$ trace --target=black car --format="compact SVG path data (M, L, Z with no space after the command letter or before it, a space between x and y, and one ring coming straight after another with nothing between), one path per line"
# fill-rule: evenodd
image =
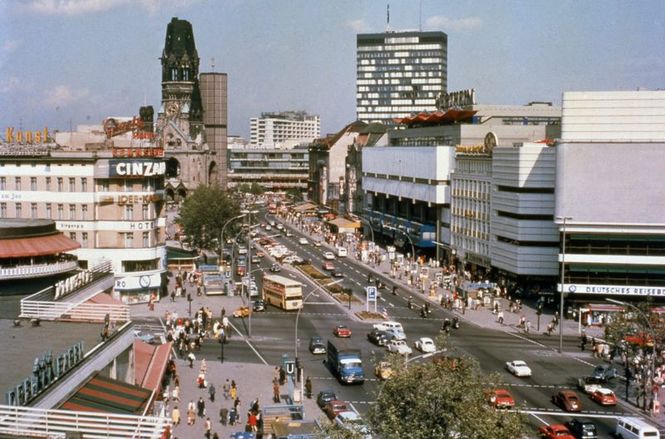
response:
M333 400L334 400L338 399L334 391L329 389L325 390L323 390L318 393L317 398L317 404L322 410L326 405L327 403Z
M276 273L281 271L281 268L279 264L273 264L270 268L270 272Z
M607 364L602 364L597 366L592 373L591 376L602 381L607 381L612 379L617 376L617 371L615 367Z
M254 300L252 306L253 311L258 312L265 311L265 302L262 300Z
M345 276L344 273L339 270L336 269L332 271L332 276L336 278L343 278Z
M597 432L595 424L591 421L587 419L581 418L575 418L567 423L567 426L570 431L572 435L579 439L586 439L597 438Z
M392 337L393 336L385 331L374 329L367 334L367 339L372 343L379 346L385 346Z
M312 354L324 354L327 352L326 347L323 340L320 336L314 336L310 338L309 349Z

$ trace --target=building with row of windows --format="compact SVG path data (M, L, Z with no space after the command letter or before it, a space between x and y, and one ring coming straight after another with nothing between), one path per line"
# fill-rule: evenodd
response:
M274 113L268 112L262 113L260 117L254 117L250 119L250 142L252 146L273 148L277 149L284 148L291 148L297 145L311 142L315 139L320 137L320 117L317 115L310 115L303 111L287 111Z
M53 143L33 145L0 143L0 218L37 219L53 219L59 231L80 244L80 248L74 251L82 268L92 267L104 261L111 260L116 280L114 289L117 297L128 303L146 301L152 293L159 294L165 283L166 262L165 237L164 186L165 163L159 149L144 141L137 141L133 148L110 147L101 149L98 145L85 149L63 147Z

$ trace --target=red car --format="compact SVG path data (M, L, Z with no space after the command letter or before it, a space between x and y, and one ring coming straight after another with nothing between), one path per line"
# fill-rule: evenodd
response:
M496 408L501 409L512 409L515 407L515 403L514 399L508 390L504 389L497 389L490 392L489 398L489 402Z
M331 400L324 406L323 410L326 414L331 420L335 418L340 412L344 411L349 410L349 408L346 402L339 400Z
M346 338L351 337L352 332L351 329L344 325L337 325L333 331L333 334L338 337L342 338Z
M327 261L322 264L322 268L327 271L334 271L335 269L334 263Z
M612 390L605 388L598 388L590 394L591 399L601 405L606 406L614 406L617 404L617 400L616 396Z
M575 439L575 438L568 429L567 427L561 424L553 424L551 425L544 425L539 428L539 433L542 438L549 439Z
M557 405L566 411L571 412L580 412L582 409L581 402L579 398L575 392L571 390L560 390L557 394L552 396L552 402Z

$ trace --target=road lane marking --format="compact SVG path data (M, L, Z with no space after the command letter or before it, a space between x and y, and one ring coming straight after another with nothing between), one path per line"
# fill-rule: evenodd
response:
M269 364L260 354L252 344L246 337L244 337L242 333L229 321L229 324L235 331L245 342L265 365L269 365Z

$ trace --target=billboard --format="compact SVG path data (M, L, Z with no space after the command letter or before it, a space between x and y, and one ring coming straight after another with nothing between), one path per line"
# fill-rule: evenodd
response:
M134 159L130 160L114 159L109 161L109 177L134 178L138 178L162 176L165 175L166 167L166 163L162 160L138 160Z

